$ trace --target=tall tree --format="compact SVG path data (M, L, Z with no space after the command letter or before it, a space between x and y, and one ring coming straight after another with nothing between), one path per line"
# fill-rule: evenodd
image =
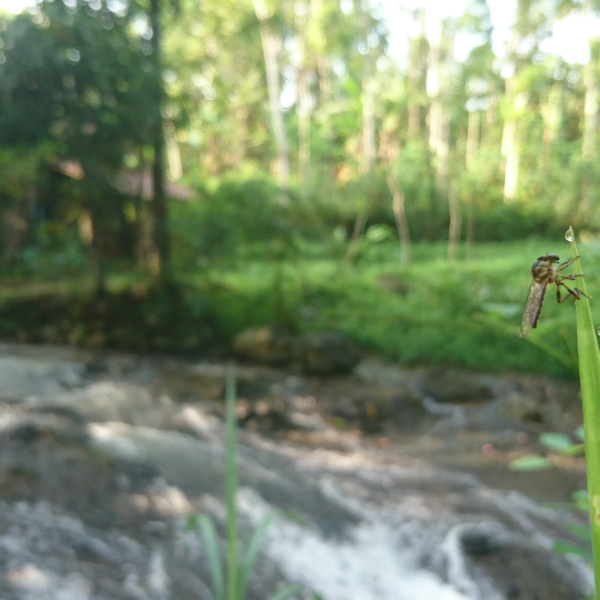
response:
M282 44L281 37L270 22L272 16L263 0L252 0L256 16L261 26L260 30L263 49L272 127L277 149L277 172L279 181L283 191L284 199L287 203L290 172L289 145L280 100L280 90L279 79L280 73L278 65L278 54Z
M102 3L94 7L80 0L74 5L55 2L42 2L29 14L21 14L9 23L3 36L5 61L0 65L0 144L25 152L38 153L40 171L52 169L47 178L57 182L59 172L67 176L60 195L48 190L38 201L46 203L48 214L87 214L90 220L90 242L98 292L104 289L103 255L114 243L122 224L123 198L115 191L114 183L128 153L150 141L148 134L153 122L147 103L152 84L147 72L147 59L140 46L142 40L131 36L129 16L114 12Z
M168 279L171 275L171 247L168 223L168 210L164 184L165 172L165 135L163 117L162 113L165 101L162 56L162 27L161 0L150 0L149 13L149 19L152 32L151 43L151 55L154 86L152 97L153 115L153 123L152 132L154 153L152 167L153 193L152 199L154 240L156 255L153 267L156 275L160 275L161 278Z

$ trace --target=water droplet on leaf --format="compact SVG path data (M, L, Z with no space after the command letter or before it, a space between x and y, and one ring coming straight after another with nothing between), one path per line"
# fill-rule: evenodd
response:
M573 234L571 229L568 229L565 234L565 238L568 242L572 242L573 240Z

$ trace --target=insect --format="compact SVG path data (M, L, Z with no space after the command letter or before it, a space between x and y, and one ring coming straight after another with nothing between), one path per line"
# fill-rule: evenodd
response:
M530 332L532 328L536 328L547 286L553 283L557 286L557 302L562 303L570 297L574 297L574 302L581 299L585 294L576 287L572 289L565 284L564 280L573 281L580 275L558 275L571 265L577 257L570 258L567 262L557 265L560 259L558 255L550 253L539 257L532 266L530 271L532 278L526 301L521 324L520 337L525 338ZM561 299L561 285L568 291L568 295Z

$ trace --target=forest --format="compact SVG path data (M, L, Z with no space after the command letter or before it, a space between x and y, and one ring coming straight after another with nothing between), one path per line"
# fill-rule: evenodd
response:
M68 344L143 352L226 353L233 337L244 328L276 322L294 332L335 329L367 351L404 364L445 364L490 371L510 369L572 377L576 371L573 304L547 299L539 326L525 342L517 335L534 259L549 252L568 255L564 230L573 225L587 262L586 285L594 296L594 258L600 256L598 105L600 38L589 35L589 62L576 65L543 50L555 23L573 14L594 17L600 9L593 0L517 0L505 57L496 56L493 43L494 25L486 0L470 0L462 16L442 18L431 6L396 3L411 32L402 59L389 51L395 28L373 0L204 0L43 0L17 15L0 11L0 339L30 343ZM456 60L455 41L466 35L476 41L463 61Z

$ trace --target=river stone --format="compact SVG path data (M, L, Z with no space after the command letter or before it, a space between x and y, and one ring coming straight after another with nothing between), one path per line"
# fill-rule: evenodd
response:
M290 362L294 356L293 352L294 340L292 335L283 327L276 325L268 325L258 328L245 329L235 337L233 344L233 350L239 356L248 360L255 362L272 365L282 365Z
M352 342L340 334L332 332L311 332L300 337L298 352L304 372L313 375L331 375L348 373L356 366L360 358L358 350Z
M446 369L434 368L425 370L422 376L419 386L424 395L434 398L437 402L462 402L487 401L493 397L492 390L485 383L482 379L475 374L453 369Z

